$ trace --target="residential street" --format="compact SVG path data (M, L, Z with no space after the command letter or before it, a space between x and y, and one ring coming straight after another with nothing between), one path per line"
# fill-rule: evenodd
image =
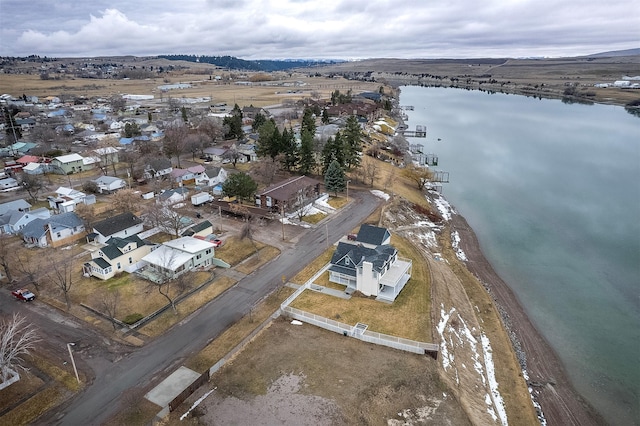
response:
M331 244L359 225L382 201L367 192L357 193L353 191L350 204L334 215L330 216L328 226L321 225L302 234L296 244L284 249L278 258L243 279L230 289L165 334L139 349L135 349L120 360L92 360L91 365L101 366L95 372L95 380L81 393L56 414L40 420L40 424L85 425L98 425L119 409L119 398L125 390L134 387L141 388L160 381L180 365L186 357L197 352L233 323L248 313L253 305L282 284L281 276L291 277L325 250L327 233Z

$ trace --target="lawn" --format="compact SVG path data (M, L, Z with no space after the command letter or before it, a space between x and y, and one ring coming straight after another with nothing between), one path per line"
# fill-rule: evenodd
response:
M143 334L154 337L161 335L174 325L182 320L235 284L236 281L228 277L220 277L200 290L190 296L178 304L177 304L175 313L172 309L168 309L155 319L138 330Z
M253 242L247 238L241 239L236 236L232 236L227 239L222 247L215 249L215 257L220 259L233 266L238 264L266 246L265 244L255 240Z
M412 246L410 242L394 235L391 243L398 249L399 255L413 260L412 276L394 303L390 304L376 301L372 298L354 296L348 300L342 299L311 291L305 291L297 299L292 302L291 307L299 309L352 325L361 322L368 324L370 330L378 332L425 342L432 342L432 335L430 313L430 282L429 273L426 263L422 261L420 253ZM329 253L324 253L325 259L330 258ZM320 267L327 263L320 261Z
M266 320L275 312L280 308L280 304L290 295L295 291L288 287L282 287L270 295L261 303L254 308L249 315L247 315L238 321L214 340L199 353L187 361L184 365L195 371L201 373L208 369L221 359L242 341L246 337L260 324Z

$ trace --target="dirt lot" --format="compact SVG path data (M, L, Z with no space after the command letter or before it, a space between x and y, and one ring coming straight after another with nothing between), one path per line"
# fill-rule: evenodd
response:
M465 425L470 423L462 408L446 385L439 379L437 362L431 358L372 345L306 324L299 326L293 325L286 319L280 318L253 340L236 359L212 376L209 384L203 387L181 406L187 408L210 389L216 389L182 423L178 419L185 411L176 411L167 424L251 424L312 425L357 424L383 425L392 424L442 424Z

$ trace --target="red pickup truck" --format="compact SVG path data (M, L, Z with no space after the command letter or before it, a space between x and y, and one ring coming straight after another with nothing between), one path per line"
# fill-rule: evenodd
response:
M19 289L11 292L13 296L20 300L25 301L25 302L34 300L36 296L30 291L26 289Z

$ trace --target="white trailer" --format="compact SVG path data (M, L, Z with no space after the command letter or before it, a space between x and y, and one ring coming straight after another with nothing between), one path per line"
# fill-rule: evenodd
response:
M191 201L194 206L198 206L204 204L213 200L213 198L210 193L202 192L201 193L193 194L195 195L191 196Z

